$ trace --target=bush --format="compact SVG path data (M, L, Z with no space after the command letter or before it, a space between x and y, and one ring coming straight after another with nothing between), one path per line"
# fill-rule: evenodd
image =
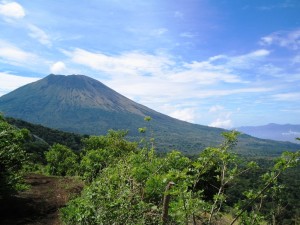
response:
M116 161L118 161L120 157L123 157L132 152L136 151L136 144L128 141L124 139L127 134L127 131L119 130L120 131L109 130L107 136L92 136L88 138L83 139L84 146L84 150L82 154L83 155L80 164L80 175L86 180L84 181L90 182L97 177L102 170L108 166Z
M60 144L56 144L51 147L49 151L45 153L46 160L48 165L47 166L47 170L49 174L54 175L60 176L64 176L68 175L69 176L75 175L78 169L78 157L72 150L65 146Z
M61 210L62 219L67 224L164 224L220 224L230 223L222 221L228 212L226 203L228 199L227 190L235 185L240 175L245 174L256 169L256 164L252 162L245 164L239 159L237 155L231 152L236 143L237 132L224 133L225 140L220 146L206 148L197 159L192 161L178 152L174 151L169 153L164 157L158 157L153 149L142 148L138 151L128 151L130 144L123 141L123 137L114 134L106 137L94 137L88 140L87 151L82 161L82 165L88 165L86 171L91 181L84 189L81 196L69 202L66 207ZM280 174L288 168L295 166L299 163L300 152L294 153L284 153L272 169L257 180L261 179L261 184L257 188L248 190L242 200L234 207L232 224L238 220L246 224L257 224L266 220L271 223L271 221L261 209L261 203L264 207L268 206L264 200L276 195L279 187L277 181ZM254 218L256 223L251 223ZM248 211L249 207L253 209Z
M22 166L26 163L27 159L27 155L23 148L23 145L26 139L29 138L29 132L24 129L19 130L7 123L0 114L0 195L5 195L9 193L12 193L16 191L24 188L22 180Z

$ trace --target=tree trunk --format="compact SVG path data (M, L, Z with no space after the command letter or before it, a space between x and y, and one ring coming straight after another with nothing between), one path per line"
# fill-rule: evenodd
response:
M162 220L162 225L166 225L168 221L168 212L170 199L170 195L166 193L170 190L170 188L176 183L172 182L169 182L166 187L165 191L164 200L163 198L163 203Z

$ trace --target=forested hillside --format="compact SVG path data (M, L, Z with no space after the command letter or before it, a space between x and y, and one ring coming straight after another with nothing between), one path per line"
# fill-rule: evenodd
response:
M66 132L55 129L52 129L44 126L31 123L22 120L9 117L10 118L6 118L7 122L21 129L24 128L30 131L31 134L33 135L42 142L42 141L46 142L49 146L51 146L56 143L58 143L66 146L76 151L77 151L81 150L82 146L81 139L84 137L88 137L87 135L83 135Z
M84 188L80 195L76 195L60 210L61 220L67 224L199 224L298 224L300 220L299 213L300 203L299 188L299 163L300 151L286 152L276 159L265 158L241 158L235 153L239 139L239 134L235 131L223 133L223 142L219 145L209 147L192 158L186 157L182 152L172 151L163 156L157 155L155 148L155 140L152 133L150 117L145 118L147 126L139 129L143 137L138 142L132 142L125 139L127 132L110 130L106 135L85 137L82 138L83 147L81 153L61 144L54 144L43 155L45 163L34 161L29 157L30 153L24 147L32 137L28 130L16 128L8 123L2 116L0 121L1 159L1 171L0 176L1 188L1 194L19 192L26 187L22 181L22 174L35 172L62 177L76 177L84 182Z

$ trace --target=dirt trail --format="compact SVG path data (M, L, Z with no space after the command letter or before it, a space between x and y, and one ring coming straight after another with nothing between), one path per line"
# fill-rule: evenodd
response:
M63 207L72 195L79 194L83 187L82 183L70 178L52 177L35 174L28 174L25 178L25 182L32 186L28 190L6 199L0 199L0 225L57 225L61 224L59 220L59 208Z

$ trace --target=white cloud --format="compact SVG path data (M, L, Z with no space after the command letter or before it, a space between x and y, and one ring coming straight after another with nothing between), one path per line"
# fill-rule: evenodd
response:
M300 108L298 109L281 109L279 110L283 112L294 113L298 113L296 114L300 113Z
M3 72L0 72L0 96L1 96L17 88L29 83L36 81L41 78L31 77L24 77L11 74Z
M1 3L0 4L0 15L7 19L20 19L24 17L25 15L25 11L21 5L19 3L15 2L3 2Z
M228 83L241 83L243 82L237 75L231 74L231 71L227 70L221 66L215 66L207 62L193 62L189 64L185 64L184 67L181 72L177 72L169 76L177 82L183 82L193 83L193 82L204 85L212 84L217 83L222 81Z
M192 33L188 32L184 32L180 34L180 37L189 38L194 38L196 35Z
M229 129L233 127L233 125L231 119L221 119L219 118L217 119L210 124L209 125L209 126L214 127Z
M266 37L262 37L261 40L260 44L263 45L271 45L273 42L273 37L271 36L264 36Z
M21 19L26 16L24 8L18 3L16 2L7 2L3 1L5 2L0 3L0 15L2 15L4 19L8 22L15 21L12 19ZM25 28L29 30L29 36L39 41L40 43L49 47L52 45L51 41L48 35L40 28L32 24L28 23L22 23L21 25L27 27Z
M289 93L277 94L273 95L273 97L275 100L284 101L295 101L300 102L300 92L291 92L293 93Z
M295 29L297 30L289 31L281 31L273 33L267 36L261 38L260 44L263 45L267 46L272 45L276 45L294 50L298 50L300 47L300 29Z
M51 62L37 54L27 51L24 49L22 49L11 43L0 39L0 64L7 64L6 67L9 65L12 66L25 68L30 71L32 71L35 73L39 72L40 73L44 73L48 71L49 66Z
M224 110L224 107L219 105L216 105L212 106L209 110L209 112L213 112L214 113L215 112Z
M295 65L296 64L300 63L300 55L296 55L293 59L292 61Z
M182 108L184 109L179 109L172 112L168 114L170 115L170 116L184 121L191 122L191 123L195 122L197 116L196 114L196 110L193 108Z
M252 69L260 63L260 61L270 53L268 50L260 49L246 54L232 57L224 55L219 55L211 57L206 61L194 61L190 63L185 63L183 67L179 73L174 73L171 77L179 82L194 82L205 85L219 83L217 82L234 83L247 83L248 81L242 79L239 74L238 70L243 69Z
M284 70L281 68L272 64L266 64L258 68L258 70L260 74L272 76L277 77L281 77L286 75L285 73L284 75Z
M63 74L66 70L66 66L63 62L59 61L50 66L50 69L51 73L58 74Z
M175 19L176 18L183 19L184 18L184 14L183 13L179 11L175 11L174 14Z
M31 53L29 53L5 41L1 41L0 39L0 61L13 65L22 65L30 63L37 61L37 56Z
M268 50L264 49L259 49L261 50L257 50L252 52L251 53L246 55L246 57L257 58L257 57L261 57L269 55L270 52Z
M118 76L110 80L105 81L106 84L121 93L133 99L139 99L139 102L146 105L154 103L161 106L161 105L166 103L172 100L181 99L185 99L191 92L191 87L173 82L161 77L153 77L147 76L149 77L129 76Z
M231 112L220 105L215 105L211 107L210 107L209 111L208 111L211 116L216 118L208 125L214 127L224 128L228 129L233 127L232 121L231 118L232 112Z
M71 51L61 50L67 57L68 66L73 68L83 65L88 69L93 70L96 78L118 92L136 101L153 109L171 116L187 121L199 121L199 116L196 114L203 99L218 98L223 96L236 95L247 93L257 94L272 91L274 87L262 87L255 85L239 76L239 70L242 66L237 66L233 63L235 58L239 58L246 68L248 63L257 64L264 57L268 55L268 51L263 49L251 52L244 55L236 56L232 57L224 55L220 55L212 57L205 61L198 61L186 63L162 53L152 54L137 51L127 52L116 55L109 55L99 52L93 52L77 48ZM185 102L187 106L178 106L168 109L164 106L171 102ZM231 119L217 116L224 121Z
M236 68L245 67L249 67L246 65L252 65L251 63L259 61L270 54L270 51L265 49L259 49L254 51L253 51L246 54L234 56L220 55L214 56L209 58L208 62L212 64L216 63L221 65L225 65L231 68Z
M32 24L30 24L29 23L28 28L30 31L29 36L39 41L40 43L49 47L52 45L50 38L43 30Z
M204 99L202 98L217 97L233 95L237 95L245 93L260 93L269 92L275 89L273 88L267 88L255 87L251 88L252 87L248 88L233 88L235 89L212 90L207 89L202 91L198 91L192 94L198 98Z
M137 96L141 99L140 103L144 104L150 102L163 102L165 103L171 99L186 99L193 95L196 99L244 93L257 93L270 91L270 88L251 87L243 88L233 88L221 90L207 90L207 84L215 84L219 82L234 83L240 83L247 84L240 77L234 74L234 69L231 68L231 58L226 56L218 56L212 57L207 61L202 61L182 64L174 60L167 55L163 54L148 54L140 52L128 52L114 56L92 52L77 48L72 51L63 51L70 59L70 63L82 65L94 70L101 72L101 74L109 75L110 79L104 82L109 86L123 94L133 99ZM248 54L244 59L246 64L246 58L253 58L268 54L267 51L259 51Z
M259 49L257 50L243 55L235 56L228 58L227 56L228 60L227 67L234 69L249 69L253 70L253 68L257 66L261 60L262 60L271 53L269 51L265 49Z
M95 53L87 51L82 49L76 48L73 52L64 51L64 53L68 55L74 63L84 65L92 69L114 75L122 74L133 75L145 75L150 76L154 74L158 75L162 75L163 71L175 63L167 57L163 55L154 55L138 52L132 52L124 53L120 55L116 56L112 56L106 55L102 53Z
M288 132L283 132L282 135L285 136L298 136L296 137L300 136L300 132L296 131L289 130Z
M242 79L239 74L238 69L249 69L256 65L263 58L269 54L269 51L262 49L243 55L231 57L224 55L220 55L209 58L207 61L194 61L190 63L179 62L175 60L168 55L159 53L157 54L149 54L137 51L127 52L117 55L108 55L101 53L93 52L78 48L72 51L63 51L70 59L73 63L83 65L97 71L103 72L114 77L121 75L140 76L148 76L157 78L161 78L174 83L187 83L202 85L215 84L220 82L231 83L247 83L248 81Z
M288 0L287 1L283 1L279 3L275 4L277 3L271 5L267 5L258 7L259 10L267 11L275 9L287 8L294 7L296 6L290 1Z
M152 36L159 37L168 32L168 29L164 28L157 28L159 29L155 29L150 32L151 37Z
M105 81L108 86L128 97L132 99L136 99L139 103L144 104L150 107L151 106L156 105L153 108L161 112L165 112L169 115L171 112L171 110L168 111L163 108L163 104L166 104L170 102L183 101L191 105L196 105L204 99L215 98L225 96L233 95L237 95L245 93L261 93L268 92L273 90L273 88L250 88L228 89L219 90L217 89L208 89L193 83L180 83L169 80L164 78L150 77L141 77L125 76L121 76L113 79Z

